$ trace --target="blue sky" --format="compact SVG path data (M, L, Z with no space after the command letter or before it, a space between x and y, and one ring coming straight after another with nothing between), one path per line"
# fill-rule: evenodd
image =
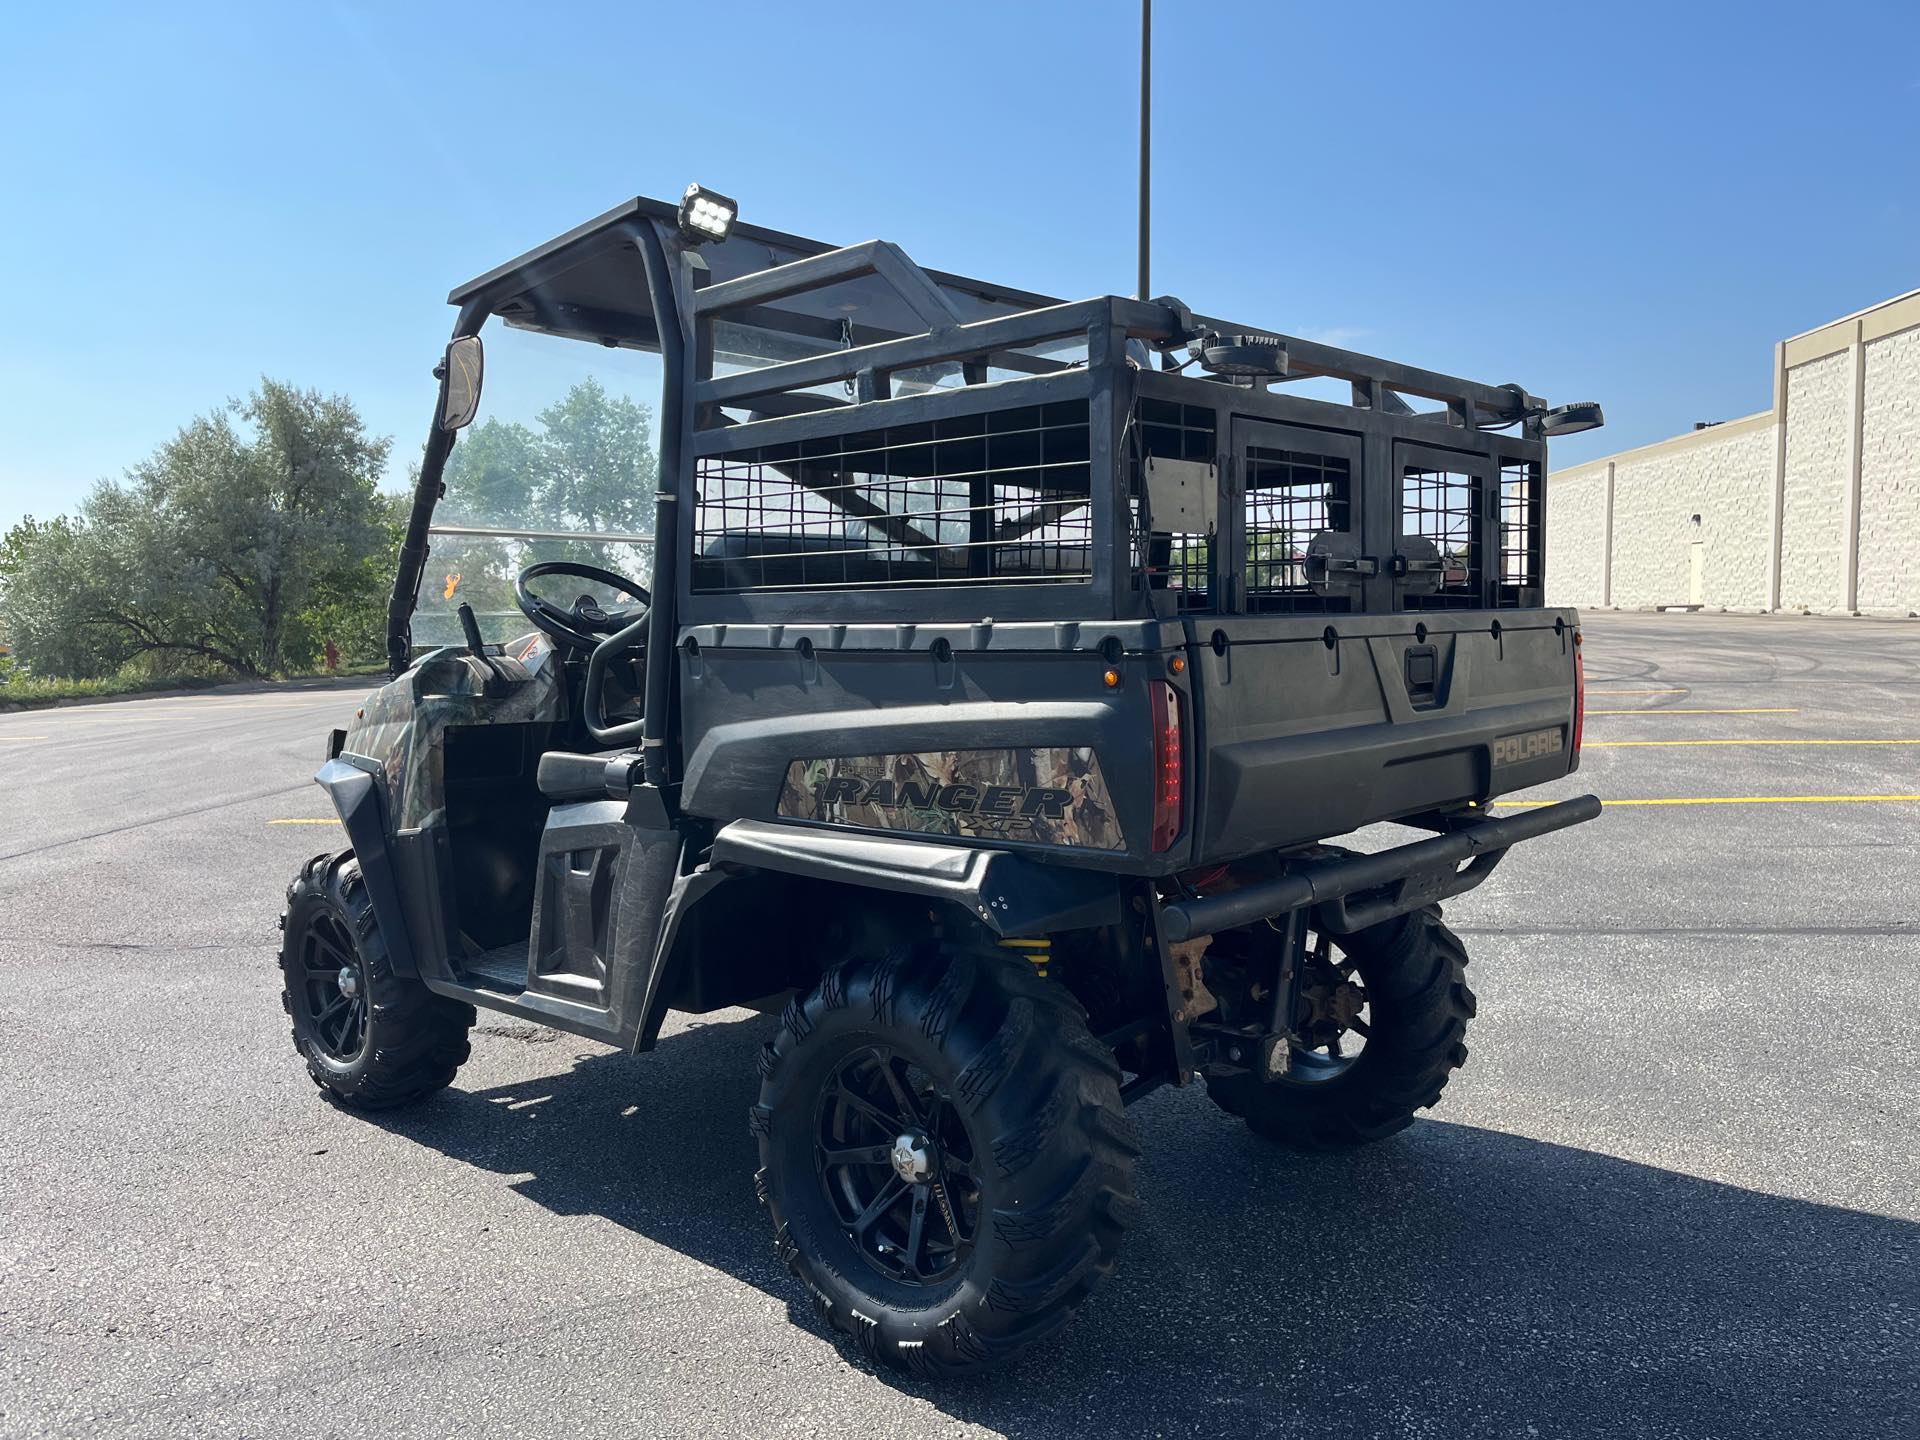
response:
M59 512L263 374L350 395L404 459L424 438L448 288L636 192L672 197L692 177L739 197L748 219L836 242L891 238L924 263L1070 297L1132 290L1135 14L1133 3L464 5L323 4L13 7L0 32L9 62L0 111L0 523ZM1622 448L1767 405L1772 342L1920 283L1920 5L1423 6L1162 3L1156 20L1156 287L1209 311L1547 395L1603 400L1610 427L1557 446L1556 462Z

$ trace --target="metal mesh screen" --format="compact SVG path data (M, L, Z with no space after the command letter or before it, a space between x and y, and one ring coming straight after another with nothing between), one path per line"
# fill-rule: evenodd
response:
M1178 592L1179 607L1183 610L1203 610L1211 607L1213 537L1184 534L1161 538L1165 551L1162 568L1169 588Z
M1402 603L1407 608L1470 608L1479 604L1483 572L1480 533L1482 517L1482 483L1471 474L1424 466L1408 465L1402 467L1402 534L1430 539L1438 550L1442 566L1437 590L1430 594L1405 594Z
M1544 599L1540 593L1544 544L1544 519L1538 461L1509 461L1503 468L1500 476L1498 602L1502 606L1538 605Z
M1306 570L1307 548L1314 537L1324 531L1346 531L1352 529L1352 473L1347 458L1294 450L1249 446L1245 455L1246 608L1256 612L1330 612L1350 609L1350 596L1318 593L1309 585Z
M1092 571L1088 402L1080 399L771 445L699 460L691 586L696 593L772 590L790 591L911 585L1075 582L1089 580Z
M1213 537L1189 534L1144 535L1140 495L1144 483L1140 465L1146 457L1212 462L1217 461L1216 420L1214 410L1157 399L1143 399L1138 403L1133 422L1130 490L1135 583L1176 592L1180 610L1199 610L1211 607Z

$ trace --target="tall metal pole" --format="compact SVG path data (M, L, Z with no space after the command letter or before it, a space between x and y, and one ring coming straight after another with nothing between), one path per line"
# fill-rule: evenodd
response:
M1141 0L1140 87L1139 124L1138 289L1137 298L1143 302L1150 299L1150 179L1151 47L1151 0Z

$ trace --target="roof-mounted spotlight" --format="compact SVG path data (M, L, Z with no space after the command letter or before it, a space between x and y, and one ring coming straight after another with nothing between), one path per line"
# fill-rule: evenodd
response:
M723 241L727 238L737 217L738 207L734 200L694 184L687 188L678 208L678 227L683 237L693 245Z
M1599 428L1605 424L1602 408L1597 402L1576 402L1547 410L1541 418L1541 434L1546 437L1564 436Z
M1285 378L1289 372L1289 357L1284 341L1274 336L1258 334L1228 335L1209 333L1189 341L1189 355L1210 373L1231 377Z

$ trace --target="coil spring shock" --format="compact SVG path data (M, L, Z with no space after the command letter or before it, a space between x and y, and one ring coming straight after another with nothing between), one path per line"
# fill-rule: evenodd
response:
M997 941L998 946L1025 957L1033 967L1038 978L1048 979L1051 956L1051 937L1032 938L1002 938Z

